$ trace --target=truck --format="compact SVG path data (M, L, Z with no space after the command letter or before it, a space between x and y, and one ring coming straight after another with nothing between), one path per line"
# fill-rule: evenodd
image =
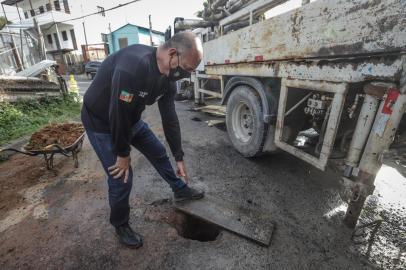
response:
M226 107L226 126L231 143L240 154L246 157L253 157L282 150L322 170L331 165L339 169L342 189L340 195L348 205L343 222L350 228L355 227L367 197L374 192L374 180L384 160L392 160L404 171L406 142L405 138L406 76L406 1L398 0L303 0L300 7L278 15L268 16L279 6L285 4L288 0L213 0L204 2L204 9L200 13L201 20L175 19L174 32L191 29L202 39L204 56L203 62L192 75L189 83L179 83L193 89L195 102L203 105L207 96L216 97L221 105Z

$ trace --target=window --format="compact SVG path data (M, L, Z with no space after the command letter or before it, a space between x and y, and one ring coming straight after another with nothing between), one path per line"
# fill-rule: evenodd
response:
M102 42L108 42L107 34L101 33L101 38Z
M101 16L105 17L105 11L104 7L98 6L97 5L97 10Z
M42 6L40 6L39 9L40 14L44 13L45 11L44 12L44 7Z
M119 43L119 47L120 49L124 48L128 46L128 39L126 38L120 38L118 39Z
M70 14L70 12L69 5L67 0L63 0L63 4L65 12L65 13Z
M70 33L71 36L74 49L77 50L78 48L75 35L73 28L72 30L71 28Z
M24 15L27 20L29 17L27 12L24 12Z
M55 10L60 11L61 9L59 1L54 1L54 4Z
M62 37L63 41L67 41L68 39L67 32L65 31L60 32L62 33Z
M35 15L35 11L34 10L30 10L30 13L33 18Z
M47 11L51 11L51 4L49 3L46 4L46 9Z
M48 34L47 37L48 43L51 44L53 43L51 34Z
M59 38L60 37L56 34L58 33L54 33L54 37L58 51L59 50L61 49Z

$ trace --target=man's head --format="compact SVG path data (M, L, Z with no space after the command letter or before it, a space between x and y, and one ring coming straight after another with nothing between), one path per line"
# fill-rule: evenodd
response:
M157 49L157 61L160 72L166 75L171 80L177 80L188 76L190 72L194 71L201 61L203 56L203 51L201 42L192 31L184 31L176 34Z

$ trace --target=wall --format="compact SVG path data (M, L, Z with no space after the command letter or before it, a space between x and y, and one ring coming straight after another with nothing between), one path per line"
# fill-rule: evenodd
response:
M123 38L127 37L128 41L128 45L139 44L150 45L150 38L149 29L144 28L131 25L127 25L121 28L120 28L108 35L109 49L111 53L118 51L120 49L119 44L119 38ZM156 33L152 33L152 37L154 46L158 46L164 42L164 36Z
M59 36L60 43L62 49L74 49L74 47L72 37L70 32L71 28L75 30L75 36L77 36L76 31L73 27L72 25L62 24L58 24ZM57 50L56 40L55 39L54 34L57 34L55 25L48 30L43 30L44 40L46 48L49 51ZM62 33L64 31L66 31L68 40L66 41L63 40ZM49 34L51 34L52 38L52 44L49 44L47 36ZM78 49L80 49L79 44L78 45Z
M139 43L139 32L137 27L132 25L127 25L117 30L112 32L111 36L109 38L109 48L111 53L118 51L120 49L119 44L119 39L122 38L127 38L128 40L128 45L137 44Z
M150 34L149 29L141 28L139 28L139 43L142 44L146 45L150 45ZM152 34L152 38L154 46L158 46L163 43L164 43L164 36L153 32Z
M46 4L47 4L51 2L51 9L55 11L54 2L54 0L48 1L50 0L31 0L33 10L35 11L37 16L39 13L39 7L43 5L44 11L45 14L47 12L46 8ZM28 18L32 18L31 13L30 15L31 6L29 1L27 0L18 3L18 6L22 8L24 12L22 13L21 14L22 18L26 19L25 18L24 13L25 12L27 12ZM59 0L60 9L62 10L56 12L60 12L65 13L64 5L62 0ZM73 0L68 0L68 4L70 7L70 2Z
M75 34L77 42L78 48L80 51L81 45L87 44L98 44L103 43L101 35L102 33L106 34L109 33L108 26L108 20L100 14L96 14L83 19L65 22L65 24L70 24L75 30ZM68 3L70 14L65 14L63 1L59 0L61 11L51 11L54 15L53 17L64 18L62 20L74 18L93 13L98 11L97 6L103 7L106 9L113 5L111 1L101 0L84 1L80 0L68 0ZM45 5L50 2L47 0L31 0L34 10L38 13L39 6L44 6L45 13L40 15L35 15L40 18L50 14L46 9ZM19 7L28 12L29 20L32 23L32 18L30 13L31 7L29 1L26 0L17 4ZM24 16L24 12L20 12L22 19L26 20ZM86 39L85 37L83 23L84 23L86 30ZM52 16L47 16L51 22L52 20ZM51 3L53 9L55 8L52 0ZM65 16L55 16L60 14ZM69 34L69 40L70 38L70 32Z

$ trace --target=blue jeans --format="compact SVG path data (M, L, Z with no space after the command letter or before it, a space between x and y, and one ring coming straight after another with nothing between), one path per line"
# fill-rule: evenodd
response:
M113 147L111 134L107 133L98 133L87 129L86 132L89 140L97 155L100 160L107 175L109 202L111 211L110 214L110 221L112 225L116 227L128 223L130 210L129 203L129 198L132 186L133 176L133 172L131 166L129 177L126 184L120 179L115 179L108 173L108 167L114 165L117 157L112 152ZM169 184L173 191L179 190L186 185L181 179L177 177L170 162L165 148L150 129L146 123L141 120L133 126L131 144L145 156L155 168L164 180Z

